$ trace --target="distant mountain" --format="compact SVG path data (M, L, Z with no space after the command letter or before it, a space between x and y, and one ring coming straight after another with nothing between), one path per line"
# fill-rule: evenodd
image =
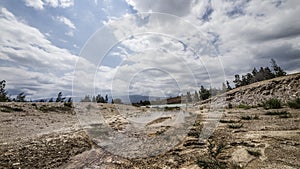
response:
M149 96L137 95L130 95L129 98L131 103L136 103L142 101L140 100L145 101L149 101L150 99L150 97Z
M136 95L131 95L127 96L124 96L114 97L115 100L115 98L119 98L121 99L123 103L129 104L133 103L137 103L141 101L152 101L158 99L165 99L167 98L152 96Z

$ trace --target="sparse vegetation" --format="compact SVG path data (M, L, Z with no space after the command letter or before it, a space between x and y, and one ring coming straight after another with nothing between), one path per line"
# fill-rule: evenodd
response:
M203 169L224 169L226 168L226 164L218 161L216 159L204 157L202 158L197 160L197 162L196 162L198 166L203 167Z
M243 127L243 124L229 124L228 127L232 129L238 129Z
M228 103L228 108L230 109L234 108L233 107L232 103Z
M258 115L252 116L246 115L248 116L241 116L241 119L244 120L248 120L259 119L259 116Z
M241 119L244 120L252 120L252 117L250 116L241 116Z
M263 103L263 107L266 109L278 109L282 108L282 104L281 101L275 98L272 98L268 100Z
M289 114L289 112L285 111L269 111L264 114L266 115L284 115Z
M247 149L247 152L251 155L257 157L261 156L262 155L260 151L261 150Z
M230 119L229 120L225 119L224 119L222 119L218 122L223 123L236 123L238 121Z
M253 107L248 105L242 104L241 104L237 106L237 108L246 109L244 110L249 109Z
M221 143L219 144L215 144L213 141L209 140L208 139L209 143L208 147L209 151L210 157L203 157L197 160L197 165L204 168L205 169L225 169L227 165L223 162L217 160L217 157L222 151L225 147L225 144Z
M257 116L256 114L253 118L253 119L258 120L259 118L258 114Z
M281 67L277 65L276 61L273 59L271 59L271 65L273 69L273 71L268 67L260 67L259 72L255 67L252 72L241 76L238 74L235 75L235 80L233 81L235 85L236 88L239 87L251 84L257 82L270 79L277 77L284 76L286 75L286 73Z
M287 103L289 107L295 109L299 109L300 107L300 98L295 98L297 99L292 100Z
M280 118L289 118L293 116L289 113L285 114L279 115Z
M67 102L62 105L43 105L37 109L39 109L39 110L45 113L48 112L66 112L71 111L73 107L72 108L72 103L69 103Z
M2 105L0 110L3 112L8 112L6 113L15 112L19 112L23 111L23 109L18 107L3 106Z

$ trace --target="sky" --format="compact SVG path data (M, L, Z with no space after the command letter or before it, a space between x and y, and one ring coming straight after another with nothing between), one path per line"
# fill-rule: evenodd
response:
M106 94L116 96L136 94L154 96L175 96L190 91L199 90L200 85L218 87L226 80L232 82L235 74L245 74L255 68L270 66L271 57L288 73L295 73L300 71L300 12L300 3L296 0L175 0L28 0L2 0L0 5L0 79L7 80L6 89L12 97L19 93L23 92L27 95L26 99L36 99L54 97L61 91L67 96L81 97L85 95Z

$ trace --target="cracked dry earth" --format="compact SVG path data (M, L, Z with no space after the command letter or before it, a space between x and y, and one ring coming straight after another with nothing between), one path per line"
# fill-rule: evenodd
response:
M262 168L281 168L285 169L300 168L300 111L296 109L284 108L277 110L266 110L262 108L240 109L235 108L222 110L222 118L217 128L208 139L199 139L199 135L206 122L212 120L207 117L209 110L192 107L187 110L188 115L180 117L184 122L175 120L178 112L172 113L166 112L139 123L133 119L140 114L148 114L152 112L145 108L136 108L131 106L103 104L83 104L76 107L77 111L62 104L36 103L1 103L0 130L1 137L0 142L0 168L195 168L247 168L251 169ZM147 148L165 147L164 151L154 154L137 154L139 156L123 157L120 152L125 152L127 147L130 153L134 154L134 151L144 151L142 146L135 149L131 146L135 144L122 145L122 140L112 149L106 149L111 145L100 142L103 136L114 137L120 133L136 140L154 139L178 130L178 126L188 129L172 144L166 146L164 140L158 140ZM265 115L269 111L285 111L289 112L287 116L275 115ZM97 120L99 111L103 114L101 121L110 128L109 132L98 126L104 126ZM173 134L172 137L164 137L173 143ZM98 127L95 132L91 127ZM139 130L131 131L132 127ZM92 133L98 133L97 137Z

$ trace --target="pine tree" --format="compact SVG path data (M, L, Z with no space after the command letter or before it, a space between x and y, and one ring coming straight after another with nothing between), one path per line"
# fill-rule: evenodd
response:
M256 80L257 82L265 80L264 73L265 75L264 70L264 68L262 67L260 67L260 69L258 73L256 75Z
M209 90L205 89L201 84L200 91L200 96L201 100L205 100L209 98L211 96L211 92L210 94Z
M91 96L87 95L80 101L83 102L91 102L90 97Z
M192 102L192 100L190 92L187 92L187 102Z
M67 100L67 104L68 103L74 102L72 100L72 97L71 97Z
M92 98L92 102L96 102L96 97L94 95Z
M235 85L236 88L241 86L242 82L240 79L240 75L236 74L235 76L235 80L232 82L236 84Z
M21 93L17 95L16 100L16 102L25 102L25 97L27 96L23 93L25 92L21 92Z
M227 91L232 90L232 88L229 83L230 82L226 81Z
M3 79L0 83L0 102L5 102L9 101L9 98L7 97L7 93L5 89L6 83L5 79L4 81Z
M99 93L96 97L96 102L99 103L105 103L105 100Z
M269 67L265 67L264 70L264 79L266 80L274 78L275 76L272 72Z
M108 95L106 95L105 98L105 103L108 103Z
M198 102L199 101L199 97L197 91L195 91L194 98L194 102Z
M271 61L272 67L275 73L274 72L275 76L276 77L285 76L287 73L284 71L283 70L280 66L279 67L274 59L271 59Z
M62 96L62 92L59 92L57 98L56 97L56 102L65 102L63 101L67 98L63 97Z

